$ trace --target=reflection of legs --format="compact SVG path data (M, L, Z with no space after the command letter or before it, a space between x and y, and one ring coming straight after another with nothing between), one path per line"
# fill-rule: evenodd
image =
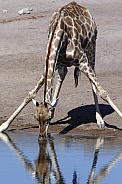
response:
M98 156L100 148L103 144L104 142L104 138L100 137L98 137L96 142L94 155L93 162L90 174L88 180L87 184L92 183L98 183L94 181L96 181L94 178L95 171L98 159Z
M108 103L110 104L108 105L112 105L111 106L118 114L122 119L122 113L120 111L115 105L112 101L107 92L102 88L98 82L94 72L90 66L88 62L88 60L86 54L82 54L81 60L79 62L79 69L89 78L91 82L95 87L95 88L93 87L93 91L95 89L95 91L93 92L95 92L97 88L97 90L101 98ZM105 124L103 123L102 123L103 125Z
M54 175L56 179L56 183L63 183L61 184L65 183L64 178L62 175L61 170L60 172L60 167L59 166L57 157L55 149L53 140L55 140L51 137L48 137L49 139L48 138L49 142L49 146L51 157L52 163L54 167L55 175Z
M58 98L60 91L63 81L64 80L67 73L67 67L65 66L61 66L58 70L58 77L56 86L53 98L53 102L54 101ZM54 110L53 108L52 117L53 119L54 114Z
M115 167L115 165L119 163L120 159L122 159L122 151L121 151L107 164L106 165L103 169L102 167L101 169L95 178L95 183L100 183L101 180L103 180L103 177L104 179L109 172L110 172L113 167Z
M96 115L97 125L101 128L103 128L105 125L100 112L98 101L97 93L95 85L92 83L91 82L93 93L94 98L96 109Z
M31 163L23 153L16 145L13 141L8 135L7 133L0 133L0 137L3 142L11 149L23 164L29 173L33 176L33 175L35 171L34 167Z
M30 92L29 93L27 97L26 97L22 103L18 108L11 116L9 119L0 126L0 132L1 132L7 129L11 123L22 110L33 98L35 98L36 95L38 91L44 83L44 75L42 75L41 79L40 79L34 89Z

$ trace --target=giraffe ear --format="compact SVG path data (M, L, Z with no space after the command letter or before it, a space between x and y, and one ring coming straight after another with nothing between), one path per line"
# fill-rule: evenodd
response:
M51 103L52 108L56 108L59 98L58 98Z
M39 106L39 103L34 99L32 99L33 102L35 106Z

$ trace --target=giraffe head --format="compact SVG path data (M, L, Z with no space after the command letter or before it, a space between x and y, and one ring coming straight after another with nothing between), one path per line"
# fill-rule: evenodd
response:
M40 104L33 99L32 100L33 102L36 107L36 114L35 116L39 123L39 138L45 138L47 133L47 131L50 121L52 118L52 114L53 110L56 106L58 101L57 101L58 99L50 104L45 102L44 104L44 102L40 103Z

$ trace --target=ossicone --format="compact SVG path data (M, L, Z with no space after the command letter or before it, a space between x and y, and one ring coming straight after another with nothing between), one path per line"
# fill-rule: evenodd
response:
M48 105L45 101L44 105L47 109Z

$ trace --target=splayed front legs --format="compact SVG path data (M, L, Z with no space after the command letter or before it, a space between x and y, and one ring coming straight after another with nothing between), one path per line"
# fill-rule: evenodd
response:
M34 89L30 92L29 93L27 97L26 97L22 103L17 109L6 122L3 123L0 127L0 132L2 132L6 130L10 125L11 123L28 103L33 99L34 99L37 93L41 87L44 83L44 73L41 78L38 82ZM58 102L58 98L57 100L61 87L61 86L66 74L67 74L67 68L63 66L64 67L59 68L58 72L59 74L56 87L55 92L53 99L53 102L57 103ZM54 113L54 111L55 107L54 107L52 111L52 115L51 119L53 117ZM52 104L52 106L56 106L54 105L56 104Z
M34 89L30 92L29 93L27 97L26 97L22 103L18 108L11 116L9 119L0 126L0 132L4 131L9 127L11 123L22 110L33 98L35 98L36 95L38 91L44 83L44 75L42 75L41 79L40 79Z

